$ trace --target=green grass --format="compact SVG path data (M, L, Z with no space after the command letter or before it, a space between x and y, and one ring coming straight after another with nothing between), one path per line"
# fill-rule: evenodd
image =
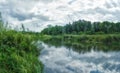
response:
M47 35L49 36L45 35L47 36L42 37L46 39L41 39L43 40L42 41L50 46L60 47L61 46L65 46L69 48L69 49L72 48L73 50L81 53L82 52L87 52L92 50L90 49L94 49L94 50L107 52L112 51L120 51L120 45L119 47L120 43L120 35L118 34L108 34L100 35L96 34L98 35L67 35L59 36L61 35L57 36L51 36ZM48 37L48 36L50 37L48 38L47 39L45 38Z
M58 39L61 40L68 42L74 42L81 43L82 42L89 43L93 42L91 43L109 43L120 42L120 34L103 34L99 35L101 34L91 35L84 34L78 35L73 35L69 34L71 35L60 35L54 36L46 35L40 38L43 38L41 40L45 41L46 40Z
M5 31L0 31L0 73L42 73L43 67L42 63L38 60L38 56L40 51L39 52L39 48L38 50L37 47L33 44L32 43L34 40L34 35L32 36L33 35L23 34L23 33L10 30L7 31L3 30Z

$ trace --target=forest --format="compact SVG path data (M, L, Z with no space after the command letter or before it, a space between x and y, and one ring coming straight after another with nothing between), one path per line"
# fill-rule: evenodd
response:
M83 20L80 20L76 21L72 23L66 24L65 26L61 26L55 25L57 26L52 26L50 25L41 32L42 34L53 35L69 34L108 34L119 33L120 31L120 22L115 23L113 22L103 21L105 22L92 22Z

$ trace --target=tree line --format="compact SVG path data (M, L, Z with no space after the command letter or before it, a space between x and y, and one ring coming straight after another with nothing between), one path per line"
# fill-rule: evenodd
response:
M64 25L66 26L57 26L59 25L53 26L49 25L48 27L41 31L42 34L53 35L69 34L80 34L84 33L89 34L97 34L95 33L104 34L115 33L119 33L120 31L120 22L115 23L113 22L106 21L102 22L92 22L83 20L79 20L74 22Z

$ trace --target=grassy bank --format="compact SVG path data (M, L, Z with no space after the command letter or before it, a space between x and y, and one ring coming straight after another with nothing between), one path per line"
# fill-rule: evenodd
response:
M110 51L120 51L120 45L119 47L120 43L119 44L120 40L120 34L107 34L101 35L97 34L95 35L65 35L59 36L61 35L57 36L43 35L41 38L42 41L50 46L54 45L56 47L64 46L68 48L68 49L72 49L76 51L81 53L82 51L82 53L86 52L91 51L91 49L107 52Z
M120 42L120 34L101 34L91 35L83 34L81 35L60 35L54 36L48 35L44 35L40 37L43 41L55 39L60 40L62 40L66 42L71 43L75 42L80 43L84 42L85 43L107 43L105 44L109 43L107 44L112 43Z
M42 63L38 60L39 50L38 52L39 48L38 50L37 47L32 43L34 40L33 36L34 38L34 36L26 34L26 35L20 32L18 32L10 30L4 31L6 30L1 30L0 33L0 73L42 73L43 67Z

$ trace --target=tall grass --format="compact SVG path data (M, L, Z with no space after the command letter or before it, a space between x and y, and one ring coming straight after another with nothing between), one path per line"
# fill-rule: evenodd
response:
M5 30L5 29L1 23L0 26L0 73L42 73L43 67L42 63L38 60L39 51L35 45L31 43L34 41L32 37L31 36L33 35L29 36L28 36L20 32L17 32L13 30Z

